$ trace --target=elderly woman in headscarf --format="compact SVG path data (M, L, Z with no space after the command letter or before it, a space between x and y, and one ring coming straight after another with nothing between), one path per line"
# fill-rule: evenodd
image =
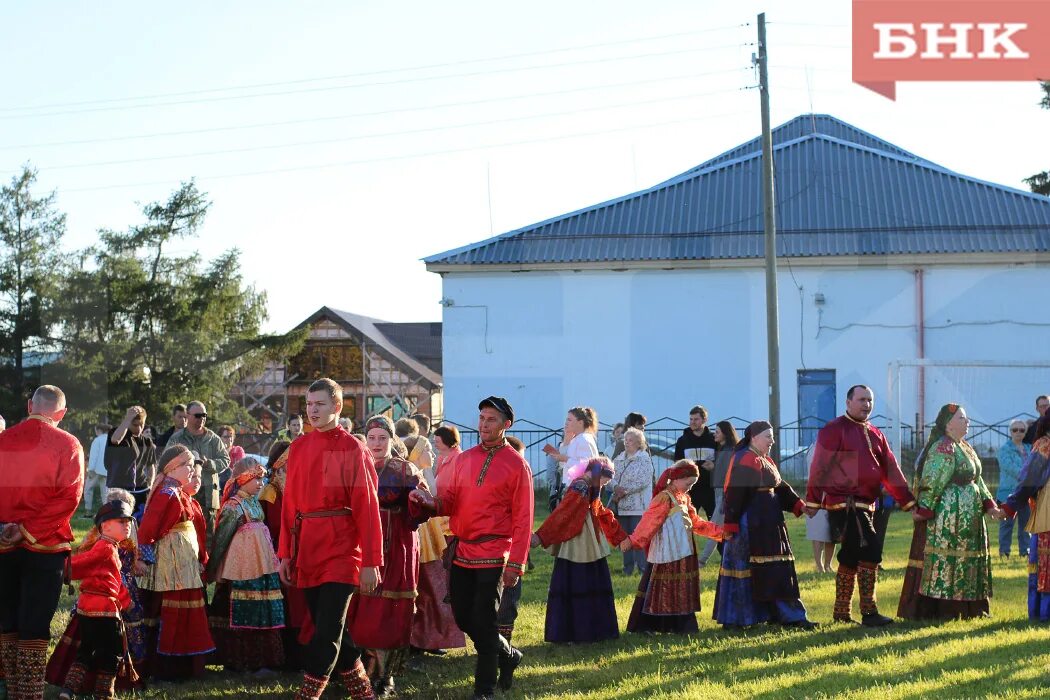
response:
M252 457L245 457L236 463L224 488L206 575L207 579L217 583L210 609L211 627L218 646L219 658L227 670L265 672L283 665L285 659L280 631L285 625L285 613L275 551L258 496L264 485L266 473L262 464Z
M359 647L377 652L369 655L378 662L370 671L377 697L388 697L394 694L394 678L403 665L409 648L419 571L419 541L416 528L429 517L408 496L417 489L429 492L421 470L407 461L403 443L395 435L394 425L387 417L380 415L371 418L365 423L366 444L373 458L377 476L377 488L383 534L383 565L379 584L373 592L358 594L352 597L347 617L350 636Z
M898 613L900 617L915 619L946 619L988 616L992 592L991 563L984 514L999 518L1001 513L983 480L981 460L965 439L969 421L964 408L956 404L947 404L940 409L934 427L920 456L913 490L919 502L913 516L916 523Z
M798 518L804 511L804 502L781 475L769 452L774 440L772 424L757 420L749 425L732 458L724 489L725 546L717 585L713 618L726 627L739 627L770 621L802 629L811 629L818 626L807 619L806 610L801 601L793 554L783 514L788 511Z
M632 547L645 549L647 562L626 628L628 632L645 633L662 632L686 634L698 631L695 613L700 610L699 572L694 534L717 540L722 539L722 527L701 519L693 506L689 492L699 479L699 467L691 460L680 460L663 472L655 486L652 499L634 532L619 545L623 552Z
M611 552L610 544L616 547L628 537L614 515L600 500L601 489L614 475L614 464L606 457L598 457L572 467L566 472L571 481L557 507L532 537L532 545L548 547L555 560L549 588L546 611L545 640L554 643L580 643L614 639L619 637L612 582L606 559Z
M1003 518L1013 518L1030 502L1035 502L1027 523L1018 523L1018 527L1024 527L1033 535L1029 545L1029 619L1050 622L1050 487L1050 412L1039 419L1036 424L1035 437L1031 452L1022 467L1018 480L1018 486L1002 505Z

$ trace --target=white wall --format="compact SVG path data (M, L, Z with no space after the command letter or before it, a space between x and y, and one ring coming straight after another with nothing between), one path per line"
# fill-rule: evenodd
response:
M446 416L472 425L478 399L492 393L508 396L519 416L548 426L561 426L566 408L579 404L595 406L604 422L613 423L630 410L641 410L652 420L668 414L684 420L689 407L698 402L708 407L714 420L730 416L757 418L767 413L764 274L761 269L663 270L445 274L442 293L454 303L443 314ZM877 413L893 414L887 398L887 367L891 360L916 358L915 279L913 268L803 266L782 264L779 273L782 423L797 420L797 369L835 369L839 397L854 383L869 383L877 392ZM1050 317L1038 310L1047 266L983 266L925 268L926 357L947 360L1050 360ZM1050 370L928 370L926 417L931 422L941 404L951 400L967 405L972 416L989 423L1031 409L1035 394L1050 392ZM902 371L904 421L915 420L915 370ZM825 295L823 305L813 303L817 291ZM1012 320L1032 325L1001 323Z

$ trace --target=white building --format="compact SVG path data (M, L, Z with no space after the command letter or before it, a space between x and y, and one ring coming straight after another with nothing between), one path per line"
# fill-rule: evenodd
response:
M689 406L703 402L715 420L735 416L738 424L768 413L760 142L755 139L652 188L425 259L428 270L443 275L443 374L447 417L472 424L479 398L492 393L508 396L520 416L544 425L560 426L567 407L580 404L596 406L604 423L619 420L630 410L685 419ZM896 419L898 389L889 364L908 360L1044 362L1050 359L1050 312L1046 311L1050 277L1050 199L955 173L826 115L803 115L774 130L777 200L782 418L784 447L807 440L812 431L789 430L800 421L811 427L842 412L845 390L861 382L875 388L882 425ZM977 423L997 424L1016 414L1033 413L1036 393L1050 393L1050 368L1032 366L1004 368L903 369L900 373L901 418L905 424L930 423L943 402L962 402Z

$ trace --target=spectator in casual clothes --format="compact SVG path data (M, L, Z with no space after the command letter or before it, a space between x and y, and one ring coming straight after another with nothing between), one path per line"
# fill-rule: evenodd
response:
M702 508L709 520L715 511L715 496L711 477L715 466L714 457L718 446L711 431L707 428L708 410L700 405L696 405L690 410L688 427L684 429L675 446L674 457L676 462L685 459L695 462L700 468L699 478L690 491L690 496L695 509L699 512Z
M602 454L611 455L616 451L616 447L622 439L625 430L625 426L622 422L618 422L613 427L610 433L608 445L606 449L602 451Z
M185 404L176 404L172 410L172 425L169 429L162 433L156 441L156 449L159 453L163 451L174 432L186 428L188 418Z
M1010 440L1004 443L998 450L999 478L996 500L1000 503L1004 503L1019 485L1019 476L1023 465L1032 451L1031 445L1023 443L1023 438L1027 430L1026 422L1018 419L1010 423ZM999 524L999 556L1009 557L1014 523L1018 524L1018 554L1023 557L1027 556L1031 535L1025 529L1030 513L1030 508L1027 501L1020 502L1014 519L1001 520Z
M154 443L143 435L146 417L145 409L140 406L132 406L127 411L121 423L110 431L105 449L104 460L107 473L107 487L127 490L135 497L137 510L144 506L145 498L156 474L156 449Z
M89 512L94 512L94 497L96 490L100 495L99 503L106 503L107 483L107 472L105 464L105 454L108 434L112 427L107 424L101 423L95 426L95 437L90 446L87 468L85 477L84 498L85 509Z
M595 437L598 425L597 415L592 407L574 407L569 409L564 427L564 434L567 441L562 443L564 452L549 444L543 447L543 451L557 463L557 469L559 489L557 499L552 498L552 511L561 497L561 490L564 480L562 476L567 468L581 462L585 463L599 454Z
M301 415L297 414L292 414L288 419L286 428L279 431L276 438L278 441L282 440L291 442L304 434L303 419Z
M724 487L733 453L739 440L736 432L730 421L721 421L716 424L713 434L714 440L718 446L715 455L715 466L711 474L715 501L715 509L711 521L719 525L724 525ZM698 563L700 567L705 566L717 546L720 554L723 550L723 545L707 538L704 548L698 557Z
M623 426L623 432L630 428L635 428L644 432L647 423L647 419L643 414L635 412L630 412L625 418ZM625 448L622 435L617 440L610 459L615 459Z
M245 450L240 446L234 444L236 434L234 428L230 425L224 425L219 428L218 434L226 448L229 455L231 468L223 471L219 474L220 484L220 492L224 490L226 484L232 473L232 466L245 457Z
M612 500L616 505L617 519L626 534L632 534L648 508L656 478L655 468L648 450L648 446L643 432L636 428L627 428L624 433L623 439L625 448L614 462L615 467L613 481L609 484L613 491ZM623 552L623 575L642 574L645 568L646 560L645 552L640 549L631 549Z
M203 462L201 472L202 483L200 489L194 494L194 498L202 508L205 517L207 542L210 547L219 504L219 475L230 468L230 459L225 445L216 433L206 427L207 414L205 405L199 401L192 401L186 406L189 419L186 428L173 434L168 446L183 445L190 449Z
M1037 415L1036 420L1029 422L1023 441L1025 444L1032 445L1035 441L1036 425L1038 418L1048 414L1050 410L1050 396L1045 395L1041 395L1036 398L1035 405Z

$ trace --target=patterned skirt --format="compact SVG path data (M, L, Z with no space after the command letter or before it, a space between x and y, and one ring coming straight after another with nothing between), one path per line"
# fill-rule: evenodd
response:
M586 643L619 638L618 628L611 577L606 559L602 558L593 562L579 563L556 557L548 593L545 628L545 641L553 643Z
M153 591L140 589L144 611L144 623L146 627L146 675L159 680L183 680L203 675L209 655L216 648L209 629L203 588L193 588L179 591Z
M741 517L739 532L725 544L716 590L713 618L721 624L729 626L747 626L771 620L786 624L799 622L806 619L806 611L797 595L791 596L791 591L798 591L792 562L773 562L775 566L771 569L763 564L752 566L753 554L748 522L751 515L750 510ZM753 576L756 572L764 582L763 590L787 592L786 596L769 600L757 599ZM790 563L790 578L777 584L777 576L788 577L784 563Z
M1050 622L1050 532L1044 532L1033 535L1029 550L1029 598L1029 618L1043 622Z
M445 602L448 591L449 574L439 558L419 566L419 575L418 590L410 640L411 646L427 650L462 648L466 646L463 632L456 625L450 604Z
M270 574L248 581L221 582L217 584L209 610L209 619L219 661L229 671L253 671L265 668L278 668L284 666L285 658L281 630L284 625L284 606L277 574Z
M922 594L921 590L927 541L928 521L915 523L908 561L896 616L904 619L917 620L929 620L967 618L987 616L989 612L988 600L952 600L933 598Z
M45 679L49 684L62 687L69 669L75 661L80 646L79 617L74 610L66 629L48 660L45 675ZM143 629L140 621L132 629L126 621L125 629L129 639L129 648L136 673L141 676L144 666L144 657L134 655L138 653L144 655L145 649L142 637ZM143 686L141 678L131 683L126 675L120 674L117 678L117 688L121 690L132 690ZM94 670L89 670L85 676L83 688L94 688L95 676ZM133 635L141 639L136 648L130 643Z
M698 631L698 627L695 612L700 611L699 573L695 554L673 562L656 564L648 563L642 576L626 629L630 632L660 632L686 634Z

